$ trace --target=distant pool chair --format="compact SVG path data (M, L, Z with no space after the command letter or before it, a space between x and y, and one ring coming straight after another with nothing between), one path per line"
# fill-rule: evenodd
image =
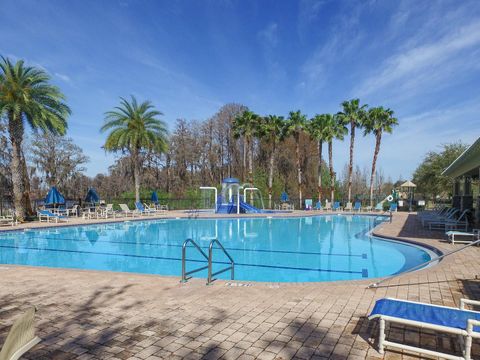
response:
M378 351L383 355L385 346L416 352L442 358L471 360L471 356L472 338L480 339L480 312L465 309L465 305L479 306L480 302L467 299L461 299L459 309L455 308L424 303L388 298L384 298L377 301L368 319L379 319L379 330ZM404 344L386 339L386 324L387 322L416 327L420 329L428 329L440 332L456 335L460 338L459 344L463 349L463 356L456 356L414 346Z
M397 212L398 207L397 203L391 203L390 206L389 211L392 212Z
M0 352L0 360L14 360L21 359L19 358L42 340L35 335L34 320L36 309L32 307L19 317L13 324L8 334L4 344Z
M379 203L377 203L374 209L376 211L383 211L383 203L381 202Z
M335 201L332 208L333 211L341 211L342 209L339 201Z
M327 201L325 203L325 211L332 210L332 207L331 202Z
M48 223L52 219L57 223L60 221L68 221L68 218L65 216L56 214L48 210L39 210L37 211L37 215L38 217L40 222L45 221Z
M128 206L127 204L119 204L120 210L121 208L121 213L125 215L127 218L130 214L133 218L138 212L135 210L131 210Z
M153 215L157 212L154 210L148 209L140 202L135 202L135 206L137 211L138 212L142 215Z
M318 201L316 204L314 209L320 211L323 209L322 206L321 201Z
M354 211L360 212L361 210L361 203L360 201L356 201L354 205L353 210Z
M352 211L353 209L352 204L351 202L347 202L347 203L344 208L344 211Z

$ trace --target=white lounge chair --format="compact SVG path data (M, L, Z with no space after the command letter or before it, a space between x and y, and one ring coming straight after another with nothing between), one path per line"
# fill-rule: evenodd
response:
M467 299L460 299L460 309L455 308L389 298L377 300L368 320L379 318L379 331L378 350L382 355L384 352L384 347L387 346L447 359L467 360L471 360L471 354L472 338L480 338L480 312L465 309L465 304L480 306L480 301L476 301ZM421 329L428 329L451 334L458 335L461 339L460 343L463 348L463 356L453 356L453 355L387 340L385 332L387 322L417 327Z
M136 202L135 204L136 210L139 214L144 215L153 215L157 212L156 211L155 209L144 208L146 207L140 202Z
M1 216L0 219L0 226L13 226L18 224L18 223L13 216Z
M331 212L332 208L331 202L326 201L324 210L326 211L330 210Z
M461 211L455 208L451 208L441 216L426 217L421 219L422 225L422 226L427 227L432 222L434 222L445 221L454 219L456 215Z
M457 231L454 230L448 231L446 233L448 240L451 244L460 243L470 243L474 241L480 240L480 231L479 229L475 229L471 232Z
M351 202L347 202L343 210L346 211L353 211L352 203Z
M68 218L65 216L56 214L48 210L39 210L37 211L37 215L38 217L40 222L45 221L48 223L51 219L55 221L56 224L60 221L67 221L68 223Z
M119 206L121 209L121 213L125 215L127 218L130 214L133 218L136 214L140 214L135 210L131 210L128 206L127 204L119 204Z
M40 342L40 338L35 335L34 322L35 312L35 308L31 308L17 319L12 326L8 334L4 344L0 352L0 360L18 360L24 354Z

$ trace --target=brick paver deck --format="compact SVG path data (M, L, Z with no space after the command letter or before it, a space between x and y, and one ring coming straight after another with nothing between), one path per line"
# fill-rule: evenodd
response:
M186 284L179 284L179 278L106 272L39 268L4 265L0 265L0 343L2 343L13 320L29 306L34 305L38 308L37 322L39 335L43 340L25 357L29 359L215 359L370 359L382 358L372 345L377 336L377 324L365 319L376 299L386 296L456 306L461 297L480 298L480 281L476 279L480 271L480 248L473 247L445 259L438 265L394 279L375 289L365 289L370 281L294 284L243 283L219 281L207 287L202 280L193 280ZM384 224L376 230L379 235L399 237L433 245L444 252L460 247L439 241L439 236L419 228L414 215L398 213L391 223ZM456 338L431 332L402 327L392 327L388 338L401 339L412 345L422 344L435 349L448 350L460 354ZM416 355L387 350L384 359L419 359ZM480 355L480 344L474 342L473 357Z

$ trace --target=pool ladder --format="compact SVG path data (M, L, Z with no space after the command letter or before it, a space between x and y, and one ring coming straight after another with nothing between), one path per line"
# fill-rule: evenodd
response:
M189 238L184 241L182 248L182 277L181 282L185 283L192 278L191 274L207 269L208 269L207 285L209 285L215 280L214 276L216 276L220 274L230 270L231 274L231 280L234 280L234 270L235 264L233 259L230 255L225 249L218 239L214 239L210 241L209 247L208 256L194 240ZM207 265L186 272L186 252L188 244L192 244L197 251L205 258L208 263ZM213 253L214 245L217 245L220 250L225 254L230 261L230 266L217 271L213 272L212 268L213 258Z

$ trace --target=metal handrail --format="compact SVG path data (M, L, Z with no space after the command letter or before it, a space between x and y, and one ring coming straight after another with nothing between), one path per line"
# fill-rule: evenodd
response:
M182 246L182 277L181 282L186 283L191 277L192 276L188 277L188 275L210 268L209 265L204 266L190 271L188 273L186 270L186 249L188 244L191 243L201 254L210 264L210 262L209 258L205 253L193 239L190 238L185 240Z
M380 284L399 276L412 272L426 266L427 265L431 263L436 262L444 258L453 254L461 251L467 248L476 244L480 244L480 237L479 239L458 249L456 249L447 253L430 260L426 262L420 264L414 267L403 272L392 275L385 278L375 283L368 285L367 289L376 288Z
M219 239L212 239L209 246L208 268L208 272L207 285L211 284L215 279L213 277L226 271L231 270L231 280L234 280L234 261L233 259L223 246L218 240ZM212 272L213 252L213 244L217 244L219 247L228 258L230 261L230 266L220 270L214 273Z

